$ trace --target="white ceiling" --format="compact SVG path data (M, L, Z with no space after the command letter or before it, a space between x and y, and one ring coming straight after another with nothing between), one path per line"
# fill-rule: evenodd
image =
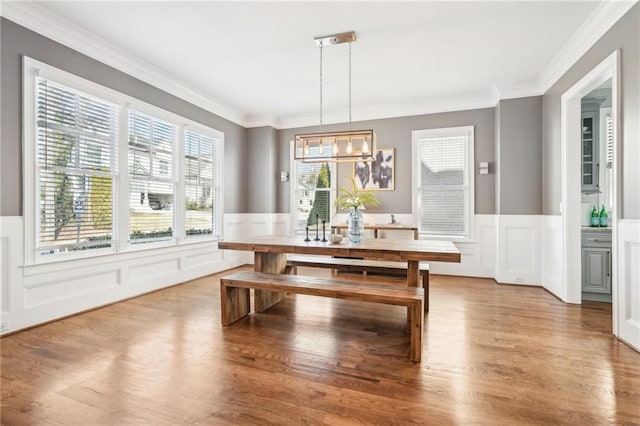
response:
M242 112L248 123L268 123L280 127L287 123L317 124L319 120L319 52L313 37L354 30L359 40L353 44L353 120L393 115L402 111L429 112L429 105L447 105L457 99L491 99L540 93L541 73L597 7L599 2L588 1L416 2L322 2L145 2L41 2L41 6L126 52L201 94ZM348 55L347 44L325 48L324 73L324 100L325 122L348 120Z

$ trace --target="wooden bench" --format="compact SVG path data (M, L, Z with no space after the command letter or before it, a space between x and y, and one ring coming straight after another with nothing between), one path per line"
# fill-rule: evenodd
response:
M250 311L250 296L249 289L330 297L350 300L406 306L411 313L408 326L411 337L410 360L417 362L421 361L424 298L424 292L422 288L405 287L394 285L374 285L360 282L294 275L248 271L243 271L221 278L220 283L220 291L222 324L226 326L248 315Z
M404 274L406 277L407 267L406 262L380 261L360 259L327 257L321 256L287 255L287 266L293 268L293 273L297 272L295 268L300 267L307 267L328 268L341 271L364 272L391 274ZM425 313L429 311L429 265L425 262L420 262L419 266L422 279L422 286L424 289L424 303Z

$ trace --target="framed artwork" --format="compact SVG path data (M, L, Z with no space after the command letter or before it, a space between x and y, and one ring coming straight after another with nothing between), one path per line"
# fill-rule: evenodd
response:
M375 151L373 161L358 161L354 162L353 171L353 176L355 180L357 188L368 190L394 190L394 184L395 173L394 169L395 153L393 148L380 148Z

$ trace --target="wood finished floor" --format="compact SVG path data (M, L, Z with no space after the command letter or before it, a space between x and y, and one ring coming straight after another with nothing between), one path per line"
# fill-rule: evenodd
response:
M640 355L611 336L611 305L590 302L578 307L564 304L540 288L496 285L492 280L431 276L431 308L426 320L422 364L415 364L408 360L409 336L404 333L405 308L304 296L291 296L267 313L250 317L223 329L220 324L219 274L1 338L2 425L253 424L509 424L566 424L579 425L640 424ZM301 273L324 275L329 272L301 268Z

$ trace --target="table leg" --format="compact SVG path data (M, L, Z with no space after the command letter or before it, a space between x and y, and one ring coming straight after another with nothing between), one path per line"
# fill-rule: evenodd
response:
M254 270L259 272L282 273L286 273L286 253L268 253L256 252L254 255ZM254 296L255 312L263 312L284 299L286 293L282 292L275 292L260 290L254 290Z
M420 280L419 261L408 261L407 268L407 287L420 287L421 285ZM411 331L410 330L411 318L411 308L407 308L407 332Z

